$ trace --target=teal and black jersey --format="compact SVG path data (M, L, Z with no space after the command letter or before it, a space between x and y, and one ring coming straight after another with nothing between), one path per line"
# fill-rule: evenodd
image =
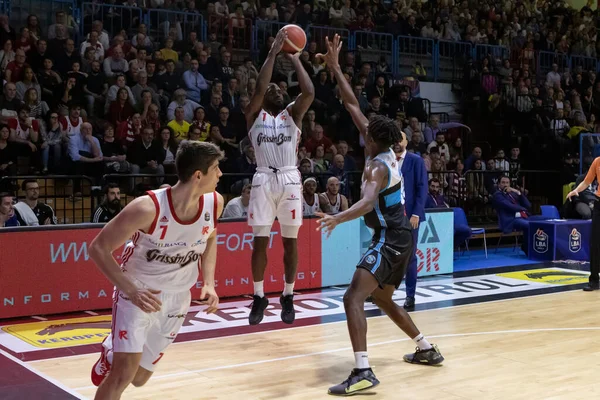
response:
M376 231L387 230L411 230L412 228L409 219L406 215L405 205L404 181L398 166L394 152L390 150L375 157L371 162L378 161L387 166L388 170L388 182L385 188L380 191L377 201L373 210L364 216L366 225Z

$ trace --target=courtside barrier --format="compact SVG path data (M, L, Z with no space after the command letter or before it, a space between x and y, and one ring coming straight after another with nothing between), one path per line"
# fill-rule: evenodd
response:
M112 306L113 286L98 269L89 256L89 245L101 229L101 223L44 227L3 228L0 232L0 241L2 248L11 250L3 253L0 259L0 318L4 318L106 309ZM355 220L335 230L329 239L317 231L317 219L305 219L298 238L298 267L296 279L296 289L313 289L348 283L354 272L355 266L370 240L370 233L361 220ZM218 223L218 256L216 275L217 292L222 298L252 294L252 277L250 265L253 235L245 220L229 220ZM419 276L452 273L453 269L453 210L439 212L433 209L421 225L417 252ZM277 221L271 229L269 245L269 266L264 279L266 292L273 293L281 291L284 285L283 251L280 228ZM202 276L192 291L193 299L199 299L202 283ZM120 261L121 248L114 252L115 260Z

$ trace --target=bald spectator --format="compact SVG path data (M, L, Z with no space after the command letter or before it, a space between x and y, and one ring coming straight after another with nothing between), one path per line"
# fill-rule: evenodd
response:
M219 76L219 71L218 66L213 58L209 56L208 52L205 50L199 51L198 62L199 60L198 72L209 82L211 82Z
M119 74L124 74L129 71L129 65L127 61L124 57L124 55L122 47L118 46L114 48L111 56L106 58L103 63L103 67L105 76L112 78Z
M337 154L337 150L333 143L329 138L324 135L323 127L319 124L316 124L313 130L310 138L305 142L306 149L310 154L314 155L315 150L319 146L323 146L326 153Z
M0 119L4 119L18 116L17 115L17 111L21 105L21 101L16 97L16 85L13 83L6 83L3 89L3 94L0 98Z
M15 83L22 80L25 66L26 56L24 49L17 49L15 53L15 60L11 61L6 67L5 76L6 81L9 82Z
M84 175L92 177L97 180L102 176L104 167L103 156L99 140L93 136L93 129L91 123L85 122L81 126L80 133L68 136L68 154L72 164L72 172L76 175ZM81 183L79 179L75 179L73 183L74 198L81 195Z
M78 52L75 49L75 44L73 39L67 39L65 42L63 47L55 58L56 59L55 66L56 71L65 76L68 72L72 70L72 65L75 61L81 63L81 59Z
M326 192L319 194L319 202L322 209L325 213L335 214L344 211L348 209L348 202L347 197L340 193L340 180L336 177L330 177L327 181Z
M52 38L48 38L48 48L49 52L55 56L61 52L64 47L65 43L68 38L67 30L65 26L60 24L55 27L56 36Z
M473 169L473 166L476 160L481 160L482 158L482 151L480 147L475 147L473 150L471 155L466 159L464 164L465 166L465 170L469 170ZM485 164L483 161L481 164L481 170L485 170Z

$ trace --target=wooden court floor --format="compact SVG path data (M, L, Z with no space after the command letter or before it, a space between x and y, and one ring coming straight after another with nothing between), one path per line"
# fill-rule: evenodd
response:
M385 315L368 319L370 360L381 385L361 396L374 399L424 399L441 400L468 399L600 399L600 327L599 314L600 292L586 293L579 290L566 292L411 313L424 335L439 346L447 361L441 368L405 364L401 356L415 348ZM345 380L354 363L345 321L332 323L174 344L167 351L153 377L145 387L127 389L123 399L327 399L327 387ZM90 386L89 370L98 356L94 354L31 362L27 364L86 397L93 398L96 389Z

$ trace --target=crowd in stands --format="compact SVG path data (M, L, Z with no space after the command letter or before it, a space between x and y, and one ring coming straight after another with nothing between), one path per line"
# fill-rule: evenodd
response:
M229 37L220 37L215 24L231 24L233 30L245 29L242 21L276 21L306 26L312 24L443 40L507 46L514 56L504 59L490 55L466 63L462 83L465 94L480 95L490 115L520 113L516 129L531 129L526 141L503 142L494 149L462 148L470 127L459 122L441 122L438 115L428 115L421 99L412 97L408 87L390 85L390 67L384 56L377 62L361 62L361 50L344 52L341 62L365 115L384 114L395 120L407 135L407 150L423 156L432 183L444 197L443 204L487 208L503 174L515 175L521 167L521 145L555 142L575 153L578 132L595 130L600 114L600 82L596 82L596 71L577 66L571 72L558 62L541 80L534 57L539 50L596 57L596 14L588 6L574 11L562 1L426 1L401 0L388 3L378 0L312 2L241 0L211 2L187 0L112 0L106 3L125 6L110 11L110 20L94 6L83 10L82 29L67 11L56 11L54 24L43 26L34 14L17 30L6 16L0 16L0 69L5 81L0 101L0 177L31 174L69 174L89 176L100 186L104 174L156 174L150 185L172 184L167 175L174 173L174 157L181 140L211 141L219 145L226 155L221 167L224 173L245 173L248 177L219 189L240 195L229 209L242 217L247 204L249 178L256 168L255 152L248 139L244 112L254 92L260 64L274 37L269 36L256 61L249 53L241 57ZM302 138L297 164L305 179L314 176L316 194L307 189L305 201L324 210L339 200L347 207L354 199L363 161L359 135L343 105L334 79L316 54L324 49L311 40L300 58L315 84L315 101L301 126ZM114 22L124 20L127 7L155 8L203 15L208 24L208 40L202 43L198 29L183 29L180 23L161 25L161 29L150 31L141 19L128 26ZM290 62L283 55L277 59L273 77L290 103L298 93L298 83ZM112 188L138 195L144 188L125 178L115 187L106 187L104 209L93 214L99 222L106 219L117 196ZM74 179L72 200L82 196L80 183ZM340 196L330 178L335 177ZM6 185L0 191L16 190ZM488 171L479 175L467 171Z

